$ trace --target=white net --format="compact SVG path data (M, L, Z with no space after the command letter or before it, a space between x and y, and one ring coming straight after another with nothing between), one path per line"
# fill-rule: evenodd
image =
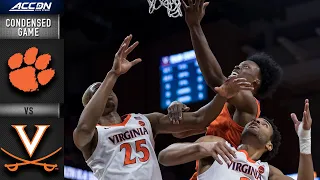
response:
M181 4L180 0L147 0L149 5L149 13L151 14L156 10L163 6L167 9L167 13L169 17L175 18L180 17L182 16L181 5ZM156 2L159 1L159 3Z

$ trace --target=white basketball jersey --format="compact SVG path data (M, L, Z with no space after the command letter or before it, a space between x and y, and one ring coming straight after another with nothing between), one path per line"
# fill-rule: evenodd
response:
M269 174L269 167L268 163L259 161L254 162L256 161L251 160L246 151L240 150L239 149L236 153L236 157L235 159L231 164L227 165L219 155L219 157L223 162L222 166L217 162L216 161L212 164L210 168L203 173L199 175L198 176L198 180L268 180ZM231 147L231 146L228 142L227 144ZM236 149L232 147L234 150Z
M154 142L151 125L148 119L144 115L138 114L129 114L121 124L110 126L97 126L98 136L98 142L95 150L90 158L86 162L91 169L98 180L162 180L160 169L154 149Z

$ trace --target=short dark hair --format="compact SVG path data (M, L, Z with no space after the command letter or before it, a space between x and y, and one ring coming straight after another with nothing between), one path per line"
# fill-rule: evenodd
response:
M274 123L274 120L266 117L261 117L264 119L268 121L271 125L273 129L273 133L271 137L271 142L273 145L273 149L270 151L268 151L261 156L260 160L263 161L268 161L270 160L278 154L279 148L281 144L281 135L277 127Z
M275 62L271 56L263 52L262 52L251 55L250 57L247 58L247 59L254 62L259 66L261 74L261 82L260 87L257 92L257 97L261 99L264 98L271 96L276 89L280 83L282 79L283 71L279 64Z

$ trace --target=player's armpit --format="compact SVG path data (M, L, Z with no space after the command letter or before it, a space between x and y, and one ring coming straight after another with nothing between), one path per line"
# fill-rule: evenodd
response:
M252 92L243 90L236 95L228 100L228 104L229 103L234 106L235 106L238 111L245 112L253 115L255 118L258 112L258 107L256 98L253 96Z
M279 169L271 165L269 165L270 172L269 173L269 179L272 180L293 180L293 179L289 177L284 175Z

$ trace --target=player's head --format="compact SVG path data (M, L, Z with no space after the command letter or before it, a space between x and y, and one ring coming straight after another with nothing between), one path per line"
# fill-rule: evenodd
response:
M251 82L255 89L255 95L259 98L264 98L270 96L275 90L280 83L282 78L283 71L279 64L276 63L271 56L270 56L265 53L257 53L247 58L247 60L240 63L239 65L235 66L235 67L232 73L234 75L238 75L238 77L242 77L246 78L249 82Z
M103 115L104 116L114 111L117 111L118 101L118 99L115 93L112 91L110 95L108 97L107 104L106 102L105 109ZM90 100L96 92L100 86L101 84L101 82L96 82L94 83L88 87L84 94L83 93L82 102L84 107L88 104Z
M267 161L273 158L278 152L281 142L281 135L273 121L265 117L263 118L258 118L254 119L246 125L242 134L241 141L242 144L249 144L254 147L258 149L260 149L265 153L259 158L263 161Z

